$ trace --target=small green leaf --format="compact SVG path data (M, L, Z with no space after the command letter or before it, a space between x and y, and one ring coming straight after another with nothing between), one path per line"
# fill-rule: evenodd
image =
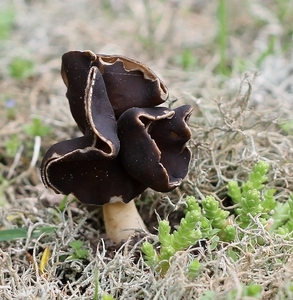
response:
M11 32L15 18L15 10L11 9L13 8L7 8L9 9L0 10L0 39L4 39L8 38Z
M77 250L81 248L82 248L83 244L83 242L79 240L72 240L74 241L70 242L70 244L69 244L71 248L75 249L73 250Z
M5 145L6 149L6 155L9 157L15 157L16 154L21 144L19 137L15 134L16 135L12 135L10 139L6 141Z
M170 245L171 241L171 233L170 235L171 228L169 224L169 221L165 220L161 220L159 224L158 231L159 240L161 244L163 247L166 246Z
M46 125L42 124L41 119L39 118L33 118L32 123L24 126L23 128L25 133L33 137L38 136L46 136L50 131L50 127Z
M229 249L228 252L229 257L233 259L232 260L235 262L238 261L239 257L239 254L235 251L231 249Z
M83 242L79 240L73 240L69 245L73 250L71 256L74 259L86 259L88 256L88 251L84 246Z
M262 288L260 285L256 284L249 284L249 285L245 287L244 292L244 296L252 297L261 298L261 294Z
M261 203L265 213L266 212L269 213L271 211L276 207L277 203L273 196L275 196L274 195L276 191L275 189L269 189L264 192L264 199Z
M99 275L98 270L99 269L95 268L94 275L94 291L93 300L98 300L99 283Z
M102 296L102 300L115 300L115 298L112 298L114 297L108 294L103 294Z
M195 258L195 259L191 261L189 265L188 272L189 277L193 278L197 276L201 265L198 258Z
M34 71L34 64L31 60L20 57L15 57L10 63L8 67L9 69L10 76L13 78L22 79L24 79L32 75Z
M293 120L289 120L291 121L284 122L283 124L280 124L281 129L286 133L290 135L293 135Z
M60 203L59 202L58 209L62 212L65 210L67 202L68 196L64 196Z
M240 187L239 187L237 182L233 180L232 180L228 182L228 195L230 196L234 203L239 203L241 200L242 195L241 192Z
M176 59L178 63L182 68L184 70L193 70L197 63L197 59L192 49L188 48L186 49L184 49L180 55L176 57Z
M28 232L29 228L16 228L14 229L10 229L0 230L0 242L5 241L9 241L17 239L27 238L28 236ZM32 231L31 236L32 238L36 238L45 233L49 234L54 232L57 228L55 227L51 227L47 226L49 227L43 227L37 228Z
M217 298L215 298L216 296L216 292L214 291L209 290L207 291L202 295L201 295L199 299L202 300L213 300Z
M210 248L211 250L215 250L218 245L218 244L220 240L220 239L219 237L215 235L216 236L213 236L210 240Z

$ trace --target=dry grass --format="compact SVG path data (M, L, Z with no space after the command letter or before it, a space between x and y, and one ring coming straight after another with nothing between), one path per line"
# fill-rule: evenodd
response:
M276 198L284 202L292 192L293 176L293 136L283 131L280 124L292 121L293 68L290 13L293 9L291 1L230 1L227 17L229 29L227 59L231 74L229 78L215 71L220 62L218 46L217 1L164 1L146 0L60 1L1 1L0 11L11 7L16 14L11 33L0 43L0 108L0 229L24 227L33 228L50 225L58 227L54 234L44 234L38 238L19 239L0 243L0 299L93 299L97 286L95 278L99 278L98 294L108 293L119 299L198 299L208 290L214 291L216 295L204 299L228 299L231 289L237 289L232 299L252 299L243 295L244 286L253 283L262 286L262 299L292 299L292 241L277 236L271 237L260 225L257 229L247 228L244 238L231 244L222 243L216 252L208 241L206 247L198 246L176 254L169 270L164 277L160 277L145 265L140 249L143 239L134 244L130 241L118 248L105 246L100 222L100 210L90 212L71 201L63 212L55 209L63 198L45 190L40 180L38 167L43 154L51 144L78 134L77 129L69 113L64 86L60 76L60 56L70 50L90 49L98 53L118 53L145 62L164 80L170 90L172 102L192 104L194 113L190 121L194 136L190 144L193 154L189 175L178 191L168 194L168 201L160 194L149 191L145 198L154 200L155 204L147 203L144 207L162 209L167 215L175 208L182 211L181 195L193 195L200 199L206 195L212 195L222 201L226 196L226 184L231 179L244 180L256 161L265 159L271 166L268 185L277 189ZM16 56L34 61L34 74L21 80L9 76L9 65ZM44 125L50 126L51 132L40 139L28 135L24 130L24 125L30 124L33 117L39 117ZM84 247L89 250L88 260L80 261L70 258L72 250L69 244L74 239L84 241ZM193 279L187 275L189 260L198 256L202 265L197 277ZM48 245L51 251L45 274L41 274L38 268L43 251ZM16 136L16 153L7 155L7 144ZM192 54L186 69L182 68L183 52L189 50ZM13 99L15 115L11 116L6 106L9 99ZM241 254L236 262L230 257L230 252L237 249ZM261 246L253 243L259 235L265 240ZM272 37L275 41L271 52L266 52Z

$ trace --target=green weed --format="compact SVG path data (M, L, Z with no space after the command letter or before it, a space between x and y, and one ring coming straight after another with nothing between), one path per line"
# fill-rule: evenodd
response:
M79 240L73 240L69 245L72 249L71 254L71 258L74 259L87 259L88 255L89 254L88 249L85 248L83 242Z
M261 293L262 291L262 287L257 284L251 283L247 285L242 285L242 289L240 293L239 291L239 287L233 289L227 292L223 292L220 294L225 294L225 296L223 295L225 298L221 297L221 299L231 300L238 299L243 299L247 297L247 299L261 299L262 297ZM214 300L219 299L219 294L218 294L214 291L208 290L210 291L206 291L202 296L201 294L200 300Z
M15 10L11 8L5 8L7 9L0 10L0 40L6 39L10 36L15 20Z
M94 278L95 282L95 287L93 300L98 300L100 299L98 294L99 288L99 277L98 272L99 271L95 270ZM114 300L116 299L112 296L106 293L104 293L103 292L101 300L102 299L103 300Z
M229 67L228 66L228 58L227 54L228 42L228 37L227 16L227 5L225 0L218 0L217 19L218 17L218 33L217 42L219 49L220 59L219 68L219 72L225 75L230 75L231 71Z
M158 236L161 247L159 253L156 252L153 245L148 242L144 242L142 246L142 250L146 257L146 261L149 266L154 267L161 273L164 274L169 268L170 258L174 256L177 251L184 250L193 245L202 238L202 234L198 226L202 216L201 215L199 207L192 197L187 200L187 207L185 217L181 219L180 225L178 227L172 234L170 233L171 229L169 225L169 221L163 220L159 222L158 231Z
M15 57L10 63L8 66L9 73L12 78L20 79L24 79L34 74L34 62L31 60L25 58L19 57Z
M33 117L31 124L24 125L24 127L23 128L25 133L33 137L37 136L41 136L42 137L47 135L50 131L50 127L42 123L41 119L36 117L34 119Z
M180 225L172 234L168 220L163 220L159 221L158 232L158 238L160 245L158 252L150 242L144 242L142 246L142 251L145 255L145 259L147 264L161 274L165 274L170 266L170 262L175 253L179 251L185 250L194 245L200 240L204 239L211 242L212 249L215 249L220 241L231 242L236 242L236 226L244 229L250 226L260 226L254 223L254 217L257 217L260 222L268 232L291 236L293 231L293 193L287 203L278 203L274 198L275 189L266 189L265 183L268 179L266 175L269 169L268 163L260 160L254 167L247 180L240 185L235 181L231 180L228 184L228 194L236 206L235 210L232 212L219 207L219 203L213 196L208 196L199 203L193 196L187 196L186 201L185 217L181 219ZM200 262L196 260L190 261L188 274L195 276L200 268ZM230 249L229 255L234 261L238 261L238 253ZM253 286L248 286L247 291L254 290ZM238 233L237 240L242 237L243 233ZM264 242L259 239L258 243Z
M193 49L187 48L182 51L182 52L176 59L177 63L181 66L182 69L188 71L193 70L197 63L197 59L195 55L192 50Z
M291 135L293 135L293 120L289 120L291 121L287 121L281 124L280 125L281 129L285 132L284 133Z
M5 146L6 152L7 157L11 158L15 157L16 154L21 144L21 142L18 135L16 134L15 134L11 136L10 139L5 142Z
M0 230L0 242L5 241L10 241L18 239L27 238L29 233L29 228L16 228L12 229L8 229ZM31 239L32 238L37 238L41 235L45 233L49 234L54 232L56 229L56 227L49 226L45 226L43 227L35 228L30 234Z
M263 61L269 56L276 53L275 48L276 40L276 36L273 35L269 37L267 48L262 52L256 61L257 68L258 67L260 67Z

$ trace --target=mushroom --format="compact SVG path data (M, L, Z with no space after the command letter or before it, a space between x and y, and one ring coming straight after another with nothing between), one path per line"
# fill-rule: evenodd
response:
M133 199L149 187L157 191L166 192L176 188L187 174L190 157L190 150L185 146L191 135L187 122L192 110L190 106L185 105L173 110L165 107L156 106L168 99L168 91L165 85L149 68L137 61L121 56L112 56L96 54L90 51L72 51L63 55L62 60L61 74L66 87L71 113L84 136L56 143L46 152L41 165L41 174L45 187L52 188L55 192L67 195L71 193L82 203L94 205L103 205L103 209L106 232L109 238L117 243L129 237L137 229L147 229L136 208Z

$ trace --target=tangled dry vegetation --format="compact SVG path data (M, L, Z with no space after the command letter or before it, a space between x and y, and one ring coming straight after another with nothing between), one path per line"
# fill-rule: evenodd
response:
M168 216L173 227L179 224L184 206L184 195L192 195L199 199L212 194L223 206L227 197L226 183L232 179L242 182L257 161L264 160L270 164L267 185L276 189L276 200L285 202L292 192L293 174L292 96L293 90L292 25L288 18L293 12L292 1L233 1L227 1L225 15L228 32L220 31L220 1L162 1L146 0L142 1L120 0L52 1L17 0L0 2L0 60L1 64L0 77L0 230L27 228L26 238L7 239L0 243L0 299L99 299L107 293L118 299L255 299L244 293L247 286L252 283L261 286L261 299L292 299L292 239L269 235L263 227L237 228L245 236L232 243L220 243L217 249L213 249L211 241L176 253L166 274L160 277L145 264L140 248L147 235L118 246L112 245L103 234L100 208L89 211L69 197L66 205L62 197L46 190L40 180L39 167L41 157L51 144L79 134L74 122L69 114L65 91L60 75L60 56L70 50L90 49L98 53L121 54L144 62L160 76L171 90L169 105L180 103L191 104L195 109L190 121L193 137L189 144L193 154L189 175L179 189L166 195L148 191L137 201L141 214L149 224L152 234L156 234L157 218L155 211L164 219ZM188 261L197 256L202 264L199 273L195 278L188 276ZM54 226L55 231L34 237L34 228ZM243 255L235 262L229 254L232 249L238 249ZM50 249L49 260L40 268L45 249ZM86 252L85 258L76 259L78 249ZM82 242L81 250L71 244L73 240ZM254 242L260 236L264 239L261 245Z

